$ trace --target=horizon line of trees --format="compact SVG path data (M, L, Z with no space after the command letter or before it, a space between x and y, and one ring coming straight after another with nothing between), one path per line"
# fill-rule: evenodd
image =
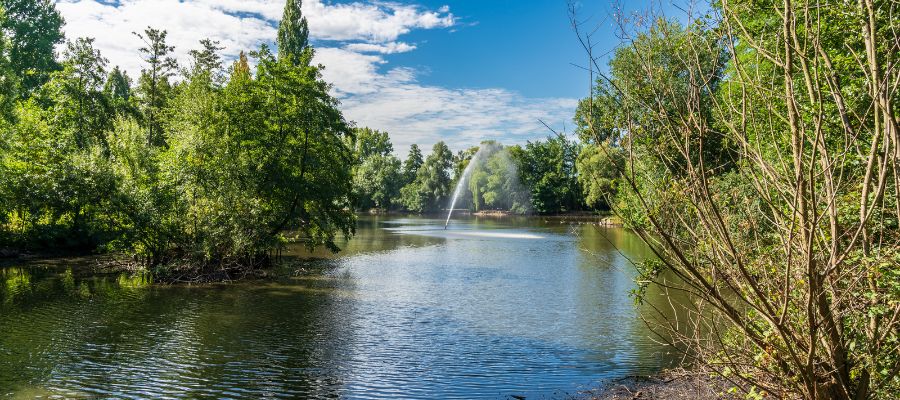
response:
M406 158L402 161L396 156L388 133L368 128L357 128L349 144L354 153L353 180L354 207L361 211L375 210L432 213L445 211L449 206L450 199L467 166L481 148L482 154L470 173L456 206L474 211L497 210L520 214L554 214L583 211L588 212L605 212L617 189L615 177L616 163L620 164L625 160L620 156L609 158L595 146L557 135L519 145L505 146L494 141L489 141L458 151L455 155L443 141L436 143L426 158L417 144L411 145Z

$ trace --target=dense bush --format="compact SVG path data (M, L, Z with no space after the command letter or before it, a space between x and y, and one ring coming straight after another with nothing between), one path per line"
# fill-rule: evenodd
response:
M813 2L714 2L710 15L684 25L662 18L644 18L646 26L620 20L622 41L592 99L582 102L576 118L582 135L599 144L612 136L627 156L619 175L615 210L660 258L641 265L641 283L654 282L669 292L689 292L692 302L671 303L685 317L652 324L659 334L697 366L730 381L749 398L893 399L900 395L900 209L898 202L900 143L898 84L900 73L896 66L897 21L888 2L863 1L825 5ZM616 153L608 147L598 147L610 158ZM587 50L591 49L590 38L582 35Z

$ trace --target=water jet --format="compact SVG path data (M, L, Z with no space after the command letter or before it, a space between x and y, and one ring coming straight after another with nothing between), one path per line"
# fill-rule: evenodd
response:
M446 230L449 224L455 205L464 185L467 181L472 172L473 167L477 164L483 151L488 147L483 145L482 145L476 153L472 157L463 172L458 181L452 197L444 229Z

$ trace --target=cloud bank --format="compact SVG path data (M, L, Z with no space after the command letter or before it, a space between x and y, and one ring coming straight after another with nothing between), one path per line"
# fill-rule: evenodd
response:
M315 60L325 66L324 77L333 84L335 94L342 102L345 116L358 124L390 132L398 153L403 154L412 142L427 146L444 139L453 149L460 149L490 138L506 143L519 143L547 135L538 118L558 126L570 119L578 100L550 98L527 98L503 88L471 89L450 88L421 84L415 69L391 65L385 56L416 50L419 44L403 42L400 37L414 30L451 28L459 23L447 5L433 11L416 5L377 1L344 3L305 0L302 5L317 52ZM186 66L188 50L197 48L199 39L208 38L220 41L225 59L235 59L241 50L253 50L263 43L273 43L285 0L58 0L57 7L66 19L66 38L91 37L96 39L95 45L113 65L118 65L136 77L142 66L137 50L143 43L131 33L141 31L148 26L167 30L169 44L175 46L178 60Z

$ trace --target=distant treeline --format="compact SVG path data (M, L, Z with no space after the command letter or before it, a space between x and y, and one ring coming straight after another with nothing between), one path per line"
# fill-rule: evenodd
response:
M473 157L483 147L482 157L473 168L471 175L465 182L456 208L468 208L473 211L501 210L519 214L552 214L579 211L606 211L617 190L615 178L618 164L625 162L621 156L609 157L595 146L561 136L554 136L520 145L505 146L493 141L487 141L454 154L443 141L436 143L428 156L424 158L419 145L412 145L405 160L401 161L393 155L393 148L388 133L366 128L356 129L353 145L355 160L353 171L354 204L358 210L378 209L428 213L445 210L456 186ZM619 148L609 148L615 153Z

